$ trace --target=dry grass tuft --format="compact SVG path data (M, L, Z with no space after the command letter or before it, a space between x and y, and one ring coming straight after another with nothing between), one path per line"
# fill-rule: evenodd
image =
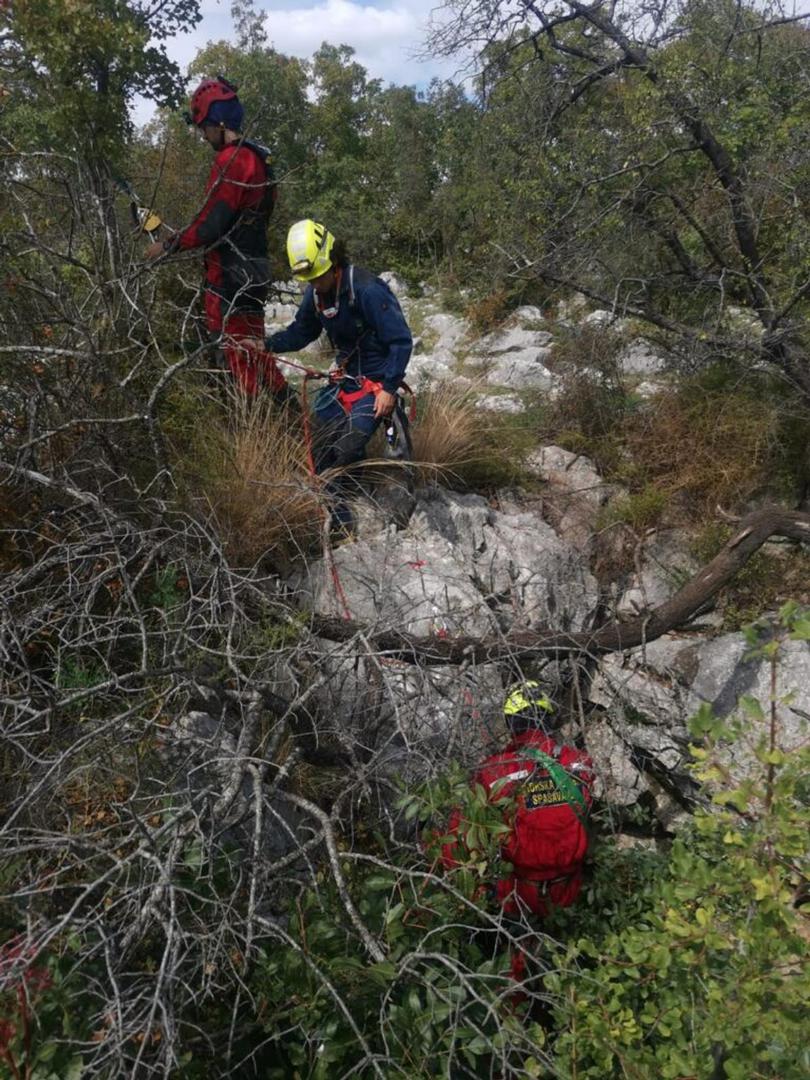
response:
M476 405L477 391L468 385L460 386L449 379L431 383L428 390L420 396L418 420L412 428L414 460L422 465L451 470L488 451L486 426Z
M753 499L787 497L796 480L796 449L801 432L792 433L786 404L766 383L737 376L733 369L717 369L683 380L642 401L632 393L630 380L618 378L612 372L570 372L563 382L563 391L555 400L542 438L591 457L604 477L628 488L631 496L624 509L632 517L656 517L660 510L672 524L704 519L719 504L732 511L744 508ZM612 512L623 510L616 504Z
M235 393L229 416L214 433L219 457L206 494L220 527L231 561L250 564L266 553L291 560L306 554L318 538L321 519L320 504L307 470L304 446L299 426L290 424L285 415L265 397L251 401Z
M627 423L625 430L625 448L634 461L643 462L645 471L658 489L678 498L683 507L700 516L712 512L717 504L736 509L769 485L780 442L780 419L776 408L747 390L728 389L722 394L708 393L698 386L687 385L659 395Z
M319 499L308 473L300 424L289 420L267 396L251 399L232 389L225 410L201 404L200 419L192 432L185 426L180 465L188 495L198 506L202 503L215 520L230 561L237 565L251 565L264 556L275 564L286 564L308 554L317 545L322 520Z
M412 429L414 461L425 479L435 479L438 473L448 485L477 490L491 490L521 481L523 460L537 442L538 417L536 407L529 405L519 414L500 413L481 408L477 403L480 396L491 393L491 388L481 382L460 384L449 380L436 380L420 395L418 420Z

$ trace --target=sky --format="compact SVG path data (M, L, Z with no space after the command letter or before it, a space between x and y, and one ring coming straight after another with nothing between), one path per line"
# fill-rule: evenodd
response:
M386 84L426 86L433 77L454 78L459 72L459 59L421 62L414 57L422 48L431 11L436 9L441 0L283 0L256 0L255 9L266 13L266 27L270 43L278 52L308 59L325 40L334 45L346 44L355 48L357 61L365 67L371 78L380 78ZM202 20L192 32L178 35L168 43L168 54L185 70L198 51L209 41L228 40L234 36L229 0L201 0ZM152 116L153 106L143 100L136 102L135 117L137 123L144 123Z

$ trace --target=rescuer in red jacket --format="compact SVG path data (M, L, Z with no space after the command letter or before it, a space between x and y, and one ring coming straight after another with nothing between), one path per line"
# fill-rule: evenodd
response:
M506 781L491 797L493 804L504 800L511 830L501 845L504 874L493 883L493 894L507 916L523 913L545 916L554 907L566 907L573 903L581 888L583 863L588 845L586 821L592 801L593 767L589 757L572 747L558 744L552 734L561 724L561 714L537 682L529 681L512 688L506 700L503 712L512 737L505 749L484 759L474 774L472 784L481 784L489 794L497 781ZM464 821L460 809L452 812L447 831L464 840ZM457 840L443 846L442 861L447 869L457 866Z
M188 226L166 240L150 245L145 254L148 259L191 249L204 248L205 275L205 311L207 330L221 339L227 365L244 392L252 396L264 385L284 405L296 399L277 367L274 356L257 345L264 336L264 308L270 277L267 241L267 227L277 194L268 151L240 135L244 111L233 86L219 75L214 79L204 79L192 94L187 119L196 126L215 153L202 209Z

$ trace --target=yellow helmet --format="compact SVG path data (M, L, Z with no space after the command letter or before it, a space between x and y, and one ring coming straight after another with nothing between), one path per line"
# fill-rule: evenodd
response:
M290 227L287 238L287 255L294 278L299 281L310 281L322 275L332 268L331 253L335 240L332 234L322 225L310 219L306 219L297 222Z
M550 715L556 712L556 707L552 700L545 694L537 681L530 680L517 684L510 689L504 704L504 716L508 718L518 716L524 713L528 715L544 712Z

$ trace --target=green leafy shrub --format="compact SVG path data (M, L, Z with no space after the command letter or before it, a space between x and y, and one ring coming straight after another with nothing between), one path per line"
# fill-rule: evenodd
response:
M293 905L281 948L267 949L257 971L256 986L266 1035L277 1047L280 1064L266 1073L267 1077L310 1077L324 1080L356 1069L359 1076L402 1075L413 1077L488 1075L495 1061L509 1076L524 1075L525 1062L544 1058L544 1028L520 1017L512 999L515 986L509 975L508 946L512 933L488 912L483 890L505 826L501 812L490 805L483 788L470 789L463 771L457 771L405 797L400 804L407 819L444 813L449 804L461 805L465 822L458 851L459 867L445 877L437 868L442 836L436 829L430 833L424 850L407 845L391 859L344 852L342 870L357 912L384 956L373 960L345 914L345 903L333 879L325 873L318 891L308 891ZM513 925L512 934L532 933Z
M609 331L590 328L585 336L572 334L556 345L554 363L561 373L562 389L542 428L542 439L592 458L605 478L628 488L633 496L655 489L664 503L669 522L702 520L719 505L732 509L745 507L749 500L763 496L794 499L804 467L807 427L781 385L729 363L717 364L696 376L686 377L644 399L634 394L632 382L618 371L617 358L623 339Z
M615 499L601 512L597 520L597 528L603 528L612 524L623 523L638 531L644 530L653 526L659 521L667 507L667 498L666 493L651 486L647 486L637 493Z
M82 1059L72 1040L89 1034L91 1018L75 974L70 972L70 956L35 957L21 934L0 945L0 1075L18 1080L79 1080L83 1072Z
M807 1075L810 1059L805 1033L810 977L806 964L808 917L796 903L806 890L810 810L805 783L810 752L806 749L787 755L778 747L777 710L790 702L777 698L765 708L752 699L742 699L739 714L730 723L716 719L707 705L693 720L695 771L712 800L696 813L692 828L674 841L665 872L647 888L645 905L632 923L583 936L569 945L561 971L547 978L546 985L557 997L558 1035L554 1060L563 1077L678 1077L787 1080ZM754 630L749 636L755 652L777 665L781 643L791 637L810 641L810 618L792 604L784 609L782 635L761 641ZM739 776L729 764L728 748L744 739L749 743L755 730L754 767Z
M372 960L345 911L344 897L328 873L293 906L281 948L268 949L255 976L261 1022L280 1059L268 1076L330 1077L351 1069L358 1075L549 1077L726 1080L798 1080L810 1065L803 1028L810 980L806 967L807 917L798 903L806 894L810 804L806 781L810 750L782 753L769 706L744 698L737 717L722 722L703 708L692 721L694 767L705 799L691 826L664 851L660 847L619 849L608 834L593 846L590 876L578 904L539 925L503 923L486 900L486 883L497 875L503 817L460 771L401 800L405 818L441 821L452 804L463 809L457 868L445 875L437 871L442 826L430 832L422 850L375 839L375 853L343 852L344 885L384 959ZM810 638L810 615L788 604L778 634L755 627L748 635L753 652L778 667L783 641ZM520 997L505 967L518 939L528 962ZM730 764L741 740L752 750L745 773ZM773 715L790 701L776 696Z

